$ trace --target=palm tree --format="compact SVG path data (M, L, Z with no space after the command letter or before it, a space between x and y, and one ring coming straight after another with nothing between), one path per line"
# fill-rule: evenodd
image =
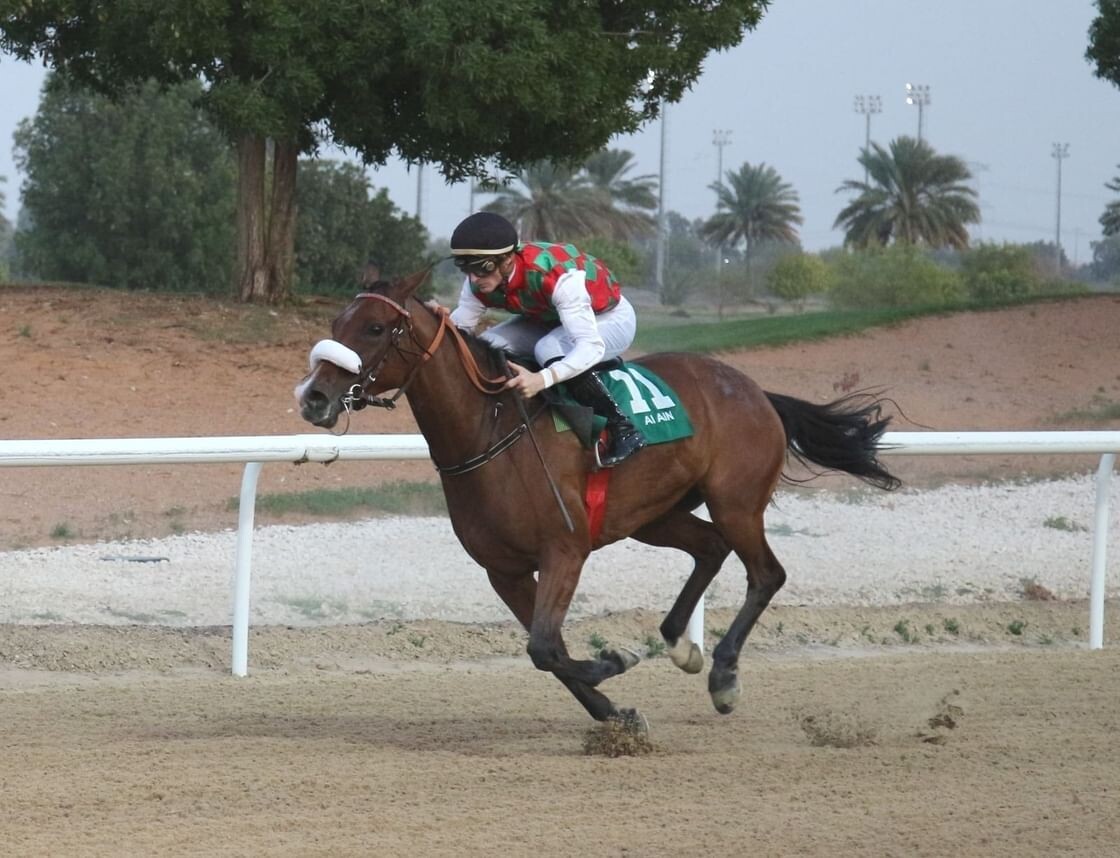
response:
M802 224L798 195L791 185L783 181L775 169L762 163L755 167L745 162L738 171L727 171L728 185L718 181L709 187L717 193L717 212L700 227L700 236L712 244L721 247L746 243L746 256L749 262L752 250L760 241L775 241L795 244L798 240L797 225Z
M604 149L589 158L584 164L584 170L591 186L602 198L602 203L612 214L612 238L623 240L648 236L654 232L655 222L650 213L658 208L657 186L659 182L654 174L646 174L630 178L625 175L635 168L633 152L616 149Z
M846 180L838 190L858 194L837 216L834 226L845 228L845 245L863 248L873 244L885 245L893 241L910 245L925 244L931 247L967 248L969 241L966 225L980 222L980 210L975 200L977 193L965 183L973 177L964 161L954 156L938 155L927 142L903 135L891 142L888 151L875 142L861 152L859 161L869 176L867 181Z
M515 173L508 183L486 183L478 188L497 196L482 209L500 213L516 224L522 241L543 240L567 240L591 237L604 237L623 241L651 234L655 228L653 218L642 209L656 208L656 179L651 176L625 177L632 168L632 153L622 150L605 150L591 157L586 164L577 170L547 161L534 162Z
M798 195L791 185L785 182L774 168L762 163L755 166L745 163L736 171L727 171L728 185L718 181L709 187L717 193L717 212L700 226L699 235L722 252L723 247L745 244L748 284L753 290L755 251L759 243L769 241L794 244L799 241L796 226L802 223ZM723 317L724 295L724 279L721 263L717 286L719 319Z
M512 176L511 181L502 183L488 183L481 189L495 194L495 199L483 207L483 210L499 213L516 225L521 241L548 240L561 240L566 237L588 234L593 227L594 197L586 180L571 169L548 161L539 161L526 166Z
M1103 235L1108 236L1120 233L1120 200L1109 203L1099 220L1103 228ZM1107 182L1106 186L1109 190L1116 191L1120 191L1120 176L1116 176L1111 182Z

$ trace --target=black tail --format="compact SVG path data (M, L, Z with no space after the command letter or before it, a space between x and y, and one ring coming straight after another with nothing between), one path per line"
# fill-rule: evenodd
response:
M896 489L902 484L878 459L881 438L892 418L882 416L883 400L867 394L853 394L823 405L818 405L792 397L766 392L785 428L788 448L794 457L812 470L811 463L829 470L843 471L886 491Z

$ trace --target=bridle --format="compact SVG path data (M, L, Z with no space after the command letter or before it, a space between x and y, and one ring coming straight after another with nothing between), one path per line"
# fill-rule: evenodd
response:
M368 369L359 368L359 379L340 400L348 415L369 405L394 410L398 399L403 396L425 362L431 358L439 347L448 328L447 316L440 313L440 323L431 343L426 347L421 345L416 337L411 314L405 307L392 299L378 293L358 293L355 299L368 299L380 301L390 306L397 314L397 321L390 333L390 344L376 365ZM369 394L367 388L373 384L393 352L409 354L401 345L401 338L407 328L410 341L420 350L411 353L420 355L405 380L391 397L379 397Z

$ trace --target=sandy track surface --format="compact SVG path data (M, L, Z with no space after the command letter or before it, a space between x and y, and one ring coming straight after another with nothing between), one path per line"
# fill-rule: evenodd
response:
M229 677L232 523L239 467L8 471L0 495L0 781L0 843L18 855L583 855L677 855L694 851L770 855L1105 855L1120 841L1116 576L1110 576L1105 651L1085 649L1092 490L1088 457L891 460L921 495L783 493L767 524L791 580L749 641L742 663L743 697L735 714L719 717L709 702L704 675L684 676L657 652L657 624L686 571L674 555L624 543L599 554L588 568L566 635L573 653L588 654L604 642L630 646L648 655L636 669L602 686L619 705L637 706L650 719L653 754L612 759L582 753L589 719L557 681L530 668L523 631L510 623L441 520L308 523L308 519L259 516L249 678ZM13 368L0 429L8 438L291 433L305 428L281 399L301 372L307 347L325 333L327 313L279 314L200 301L90 291L0 291L0 322L19 335L0 339L0 359ZM926 320L857 337L724 356L774 390L822 401L851 384L886 387L914 422L937 429L1120 428L1120 421L1073 417L1120 398L1120 297ZM266 467L262 493L432 477L423 463L336 468ZM729 562L711 593L705 645L709 653L742 599L742 569ZM359 431L415 431L403 411L363 422ZM395 563L366 559L370 545L393 548ZM1120 504L1113 496L1113 570Z

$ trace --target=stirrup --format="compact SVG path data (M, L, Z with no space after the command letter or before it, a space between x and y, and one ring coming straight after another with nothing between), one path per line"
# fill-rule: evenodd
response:
M646 440L638 430L632 428L630 432L613 438L608 431L608 441L611 455L603 457L600 451L602 444L596 443L594 449L596 465L599 469L614 467L629 458L635 453L647 445Z

